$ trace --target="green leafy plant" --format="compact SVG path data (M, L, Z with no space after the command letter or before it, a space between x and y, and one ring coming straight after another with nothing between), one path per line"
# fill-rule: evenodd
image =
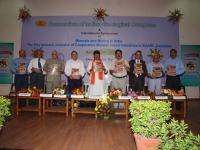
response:
M11 115L10 112L9 107L7 106L9 106L11 102L10 103L10 99L8 99L2 96L0 96L0 129L2 127L4 122L5 122L5 116L10 116Z
M173 119L167 124L167 128L168 134L165 135L161 137L161 141L159 145L159 149L164 150L200 150L200 135L196 136L190 131L191 132L187 133L186 130L188 127L188 125L184 123L183 119L179 124L179 121Z
M155 138L166 135L168 133L166 121L170 119L170 113L171 107L170 109L171 103L172 102L166 102L150 100L145 101L141 100L139 101L131 100L131 104L129 107L130 113L132 117L128 120L131 124L131 128L133 132L145 137L150 138Z

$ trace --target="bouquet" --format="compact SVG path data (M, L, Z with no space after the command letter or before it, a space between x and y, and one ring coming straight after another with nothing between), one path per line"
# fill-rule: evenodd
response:
M102 8L98 9L94 9L95 13L94 12L95 18L94 16L95 21L98 21L102 19L104 22L104 17L109 15L107 14L106 13L106 9L100 9Z
M82 90L82 88L76 88L72 90L72 94L75 95L85 95L85 91Z
M106 94L104 94L99 98L99 102L98 106L95 107L95 111L98 116L102 119L103 118L110 118L115 117L115 113L114 106L112 102L112 100L107 92Z
M109 95L111 99L118 99L118 96L122 96L122 92L121 89L114 89L110 91Z
M24 7L20 8L19 11L18 20L22 19L20 20L25 21L26 18L28 20L31 16L30 11L29 13L30 9L26 9L28 8L24 5Z
M169 20L167 21L173 21L173 23L181 21L179 20L183 18L181 17L185 14L181 14L179 9L176 9L175 7L174 11L169 11L171 15L167 17L169 17Z
M153 58L156 54L159 58L160 60L162 56L163 58L163 54L161 53L161 49L157 50L157 48L154 49L156 50L150 49L151 54L150 55L146 55Z
M62 95L66 94L65 90L62 88L56 88L52 90L52 94L58 94Z
M154 92L149 91L145 93L144 91L139 92L129 91L127 93L128 97L129 96L133 99L138 99L138 96L150 96L150 99L155 99L156 93Z
M38 89L35 85L33 88L29 88L27 89L23 88L18 91L16 95L18 96L20 92L21 93L30 93L32 97L39 97L40 95L40 94L44 93L44 90L42 89Z

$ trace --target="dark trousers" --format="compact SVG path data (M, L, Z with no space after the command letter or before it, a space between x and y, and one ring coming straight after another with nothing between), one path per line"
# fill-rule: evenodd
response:
M135 77L137 76L132 76L131 83L130 82L130 87L133 91L138 92L136 91L140 92L143 91L144 85L144 81L145 83L144 78L143 76Z
M76 88L82 88L82 78L78 79L72 79L68 78L68 87L69 93L72 93L72 90Z
M15 74L14 82L15 84L15 92L17 92L22 88L28 89L28 75L26 74L23 75Z
M30 86L32 89L35 85L38 89L43 89L44 91L44 75L41 73L36 73L34 72L30 74Z
M177 90L175 91L181 90L181 86L180 83L181 85L180 80L180 76L178 75L176 76L167 76L166 81L167 88L173 90Z
M178 75L176 76L167 76L166 81L166 85L168 89L175 90L176 91L181 90L180 76ZM180 102L176 102L176 108L179 109L181 108L181 103Z

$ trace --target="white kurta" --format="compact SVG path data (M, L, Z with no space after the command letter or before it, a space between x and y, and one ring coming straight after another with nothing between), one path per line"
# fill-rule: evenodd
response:
M103 75L103 80L99 80L99 72L95 72L95 82L94 84L90 84L91 79L91 75L90 75L89 88L89 95L102 95L104 93L105 83L105 75ZM87 71L89 74L90 74L90 70L92 67L92 61L88 64ZM106 70L106 72L103 72L104 74L108 72L108 68L106 66L104 61L102 60L104 66Z

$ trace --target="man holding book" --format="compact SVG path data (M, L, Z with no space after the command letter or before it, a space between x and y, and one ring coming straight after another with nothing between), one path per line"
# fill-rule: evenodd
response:
M170 52L170 58L167 59L165 63L164 67L166 74L166 85L168 89L174 90L176 91L181 90L181 88L180 75L184 73L185 69L182 61L180 58L177 58L177 51L175 49L171 49ZM177 103L177 109L180 109L180 103Z
M153 58L153 62L149 63L147 66L148 73L147 76L149 78L148 83L148 90L152 92L154 92L155 91L158 96L159 94L162 86L161 79L161 78L165 76L164 70L164 66L163 64L159 62L159 57L158 55L154 55Z
M38 89L43 89L44 91L44 77L46 72L43 71L43 67L45 63L45 61L43 58L42 60L43 54L41 50L38 50L34 53L36 54L35 57L37 58L32 59L29 64L28 69L29 74L30 72L30 86L32 89L35 85Z
M28 71L27 69L29 65L30 60L26 58L26 54L25 50L21 49L19 52L19 58L14 59L13 63L12 64L12 71L15 75L14 81L15 85L15 92L17 92L22 88L28 89Z
M126 83L127 71L130 71L129 65L127 61L122 58L122 51L118 49L115 51L115 55L116 59L112 60L110 68L110 71L109 69L111 76L112 74L112 81L111 88L114 89L114 88L117 89L121 89L122 91L122 93L126 93Z
M57 88L61 86L61 74L64 73L64 67L65 69L63 61L58 58L58 52L54 50L52 53L52 58L47 59L43 67L43 70L46 71L46 93L52 93L52 90L55 88Z
M76 51L72 51L71 54L71 59L70 59L66 62L65 69L65 74L67 75L68 79L68 89L70 93L71 93L73 89L78 88L82 88L82 79L85 74L85 72L84 65L82 61L78 59L78 55Z
M105 74L107 74L108 70L106 66L104 61L101 59L100 58L100 51L96 50L93 53L93 55L94 59L88 64L87 71L89 75L90 73L89 90L89 95L102 95L104 93L105 87Z
M169 58L166 60L164 68L165 68L166 75L167 79L166 77L166 82L167 88L174 90L181 90L180 77L180 75L184 73L185 69L185 68L181 59L179 58L177 58L177 51L175 49L171 49L170 52L170 58Z
M130 61L129 62L130 69L129 76L129 84L131 89L136 92L140 92L143 91L144 87L145 79L146 74L147 76L147 71L145 61L141 60L141 58L142 52L139 50L137 50L135 54L135 59Z

